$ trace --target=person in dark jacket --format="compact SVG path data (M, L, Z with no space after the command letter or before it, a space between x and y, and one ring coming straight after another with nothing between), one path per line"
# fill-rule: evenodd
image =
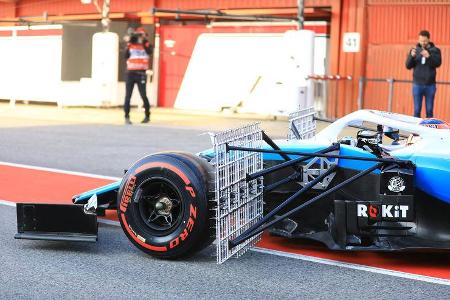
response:
M409 51L406 63L406 69L413 69L413 87L414 109L414 117L420 117L421 113L423 97L425 97L426 111L426 117L432 119L433 115L434 100L436 91L436 70L441 64L441 51L430 40L430 33L424 30L419 33L419 40L417 45Z
M148 123L150 120L150 107L148 98L146 94L146 88L147 76L146 72L149 66L149 61L152 50L147 38L147 36L143 28L137 28L133 33L132 31L125 53L125 57L127 61L126 96L124 102L125 124L132 124L129 117L130 109L130 101L134 85L137 84L139 92L144 104L145 116L141 123Z

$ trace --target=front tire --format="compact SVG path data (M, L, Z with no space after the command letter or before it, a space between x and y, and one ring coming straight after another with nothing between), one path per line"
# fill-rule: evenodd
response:
M193 155L185 153L161 153L145 157L137 162L128 170L123 179L118 195L118 216L123 230L132 243L141 250L155 257L172 259L191 255L211 244L213 230L211 222L210 192L211 174L210 165Z

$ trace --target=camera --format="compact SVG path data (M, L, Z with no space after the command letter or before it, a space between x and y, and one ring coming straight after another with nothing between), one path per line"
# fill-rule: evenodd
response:
M134 33L130 35L129 41L130 43L135 44L139 43L139 39L140 40L142 36L143 35Z
M126 37L125 36L125 40L128 40L128 42L134 44L138 44L145 43L147 34L146 33L142 27L140 27L136 29L130 28L128 29L128 33Z

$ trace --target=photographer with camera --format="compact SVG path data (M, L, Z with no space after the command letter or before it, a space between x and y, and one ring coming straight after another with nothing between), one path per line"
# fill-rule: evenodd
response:
M436 91L436 70L441 64L441 52L430 40L430 33L424 30L419 33L419 40L417 45L409 51L406 63L406 69L414 69L413 74L413 87L414 109L414 117L420 117L421 113L423 97L425 97L426 111L426 117L432 119L433 115L434 100Z
M150 105L146 93L146 88L147 76L146 71L148 70L151 52L152 50L145 31L141 26L135 30L130 30L129 36L127 36L128 42L125 54L125 58L127 59L126 93L124 104L125 120L125 124L131 125L132 123L129 116L130 110L130 101L134 85L137 84L139 92L144 104L145 112L145 117L142 121L142 123L148 123L150 120Z

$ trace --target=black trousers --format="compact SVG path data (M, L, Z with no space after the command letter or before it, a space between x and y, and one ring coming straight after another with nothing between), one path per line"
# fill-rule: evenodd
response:
M144 71L130 71L127 73L126 84L126 94L124 103L124 107L125 117L128 118L130 110L130 101L135 84L137 84L139 92L144 104L145 114L146 117L149 117L150 113L150 106L149 101L146 94L146 81L147 77Z

